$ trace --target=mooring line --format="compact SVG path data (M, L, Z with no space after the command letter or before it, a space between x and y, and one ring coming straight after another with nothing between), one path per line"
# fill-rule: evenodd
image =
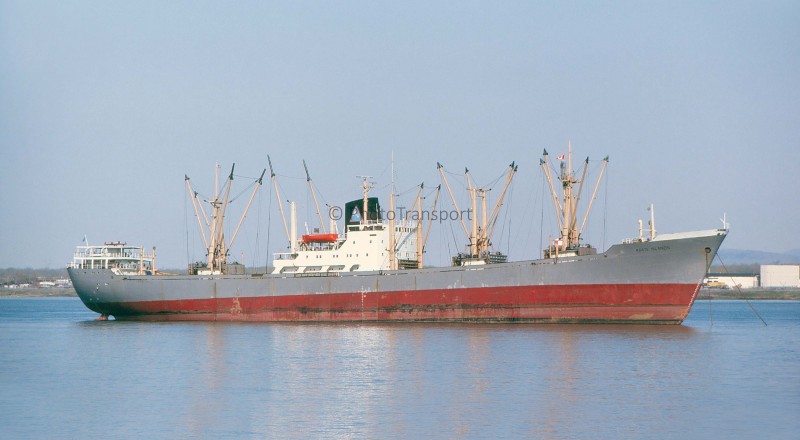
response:
M743 297L748 305L752 311L762 322L766 327L767 325L766 321L762 317L755 309L750 302L748 298L744 296L738 284L734 284L741 297ZM732 277L726 266L720 256L718 252L716 256L728 276Z
M707 298L709 305L709 315L710 327L714 328L713 327L712 297L710 292L711 291L707 290ZM706 260L706 276L707 276L710 269L710 264L708 258L709 255L707 251L705 258Z

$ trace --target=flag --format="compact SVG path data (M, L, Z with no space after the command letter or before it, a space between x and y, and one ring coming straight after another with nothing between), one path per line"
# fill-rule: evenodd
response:
M559 156L555 159L560 160L565 160L565 155L563 154Z

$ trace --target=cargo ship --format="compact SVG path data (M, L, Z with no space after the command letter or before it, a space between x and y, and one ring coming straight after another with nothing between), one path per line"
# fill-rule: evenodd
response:
M286 220L283 203L278 202L289 250L274 255L272 268L264 273L246 273L242 265L227 260L247 209L230 240L225 241L223 222L233 179L233 168L222 191L217 187L211 200L211 215L207 215L187 176L185 180L207 251L206 261L190 264L186 275L162 274L156 268L154 252L120 242L79 246L67 271L82 302L105 319L159 321L292 321L395 322L586 323L679 324L686 318L697 296L701 283L727 233L727 224L720 229L657 235L652 207L648 231L639 219L639 236L615 244L601 252L582 242L582 233L609 158L605 158L581 224L577 213L589 161L587 157L580 175L572 170L572 151L559 157L560 171L555 169L545 149L539 164L547 180L560 230L537 260L509 261L506 255L494 250L491 238L503 204L504 196L518 168L512 162L494 207L487 209L488 189L477 187L468 170L465 174L472 215L458 215L453 220L461 225L466 237L465 250L452 257L451 267L425 267L423 257L432 219L424 215L435 211L442 185L438 186L433 209L423 210L422 184L405 218L396 218L394 182L391 187L388 211L384 212L377 197L371 197L369 177L362 177L362 197L344 204L344 228L340 233L334 220L326 227L307 168L306 175L321 226L297 238L296 206L289 202L290 220ZM456 213L460 211L441 164L436 165ZM269 167L277 199L282 200L271 161ZM256 183L247 208L263 182L264 172Z

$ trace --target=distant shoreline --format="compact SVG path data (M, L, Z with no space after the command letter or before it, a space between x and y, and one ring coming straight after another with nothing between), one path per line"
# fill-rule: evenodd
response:
M74 288L53 288L21 289L8 289L4 288L0 290L0 298L29 298L52 297L77 297L77 294Z
M697 298L699 300L734 300L738 299L742 300L746 299L751 300L800 300L800 289L744 289L740 291L736 289L701 288ZM73 288L54 288L50 289L0 289L0 298L31 298L54 297L77 297L77 294Z

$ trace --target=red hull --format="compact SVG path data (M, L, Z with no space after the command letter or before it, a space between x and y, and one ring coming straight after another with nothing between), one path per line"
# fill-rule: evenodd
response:
M359 293L269 296L113 303L102 304L107 313L119 319L140 320L296 321L470 321L493 322L567 322L584 323L599 322L679 324L686 318L699 289L699 284L616 284L612 285L577 285L470 288L418 291L371 292Z

